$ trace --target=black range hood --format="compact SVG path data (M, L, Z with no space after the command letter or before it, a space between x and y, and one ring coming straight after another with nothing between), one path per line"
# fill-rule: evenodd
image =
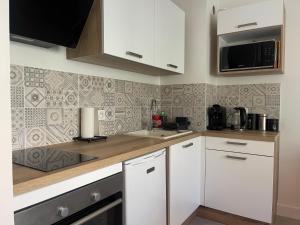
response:
M57 45L73 48L76 47L93 3L93 0L10 0L10 32L11 40L39 46L48 48Z

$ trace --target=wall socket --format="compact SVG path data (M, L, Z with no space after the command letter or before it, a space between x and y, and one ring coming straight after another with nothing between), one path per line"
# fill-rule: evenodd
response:
M105 110L98 110L98 120L101 121L105 120Z

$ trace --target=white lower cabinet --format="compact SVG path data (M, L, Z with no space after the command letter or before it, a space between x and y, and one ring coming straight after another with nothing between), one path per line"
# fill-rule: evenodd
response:
M211 208L260 221L268 223L272 223L273 188L274 158L269 156L263 156L227 151L206 149L206 161L205 206Z
M180 225L200 206L201 202L201 171L202 167L201 162L201 138L196 138L171 146L169 150L169 165L168 194L168 209L169 225Z
M124 181L125 185L125 225L166 225L167 221L166 212L167 208L166 201L166 153L164 149L129 161L124 162L124 169L125 177Z

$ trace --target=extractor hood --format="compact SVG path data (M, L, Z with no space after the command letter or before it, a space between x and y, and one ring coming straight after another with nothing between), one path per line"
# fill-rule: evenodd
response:
M48 48L57 45L73 48L75 48L78 42L93 2L93 0L10 0L10 28L11 40L39 46Z

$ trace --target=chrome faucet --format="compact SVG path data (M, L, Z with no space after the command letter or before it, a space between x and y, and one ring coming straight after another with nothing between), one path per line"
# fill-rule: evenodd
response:
M156 113L157 111L157 101L156 99L152 99L151 101L150 108L150 113L149 111L150 117L148 123L148 130L152 130L153 128L152 117L155 111Z

